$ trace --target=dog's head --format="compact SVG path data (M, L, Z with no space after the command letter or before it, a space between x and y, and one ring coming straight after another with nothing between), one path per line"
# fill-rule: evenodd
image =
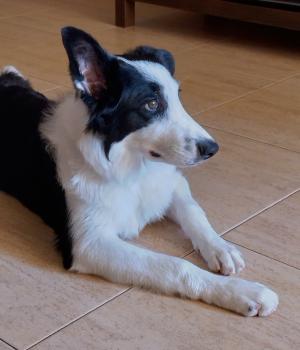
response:
M172 56L168 51L145 46L141 46L122 55L112 55L108 53L88 34L71 26L62 29L63 42L69 58L70 71L75 87L80 93L82 99L88 107L90 116L86 130L102 140L104 144L104 151L107 157L114 145L124 142L132 152L138 152L148 159L172 164L179 167L191 166L211 157L217 152L218 146L209 134L187 114L182 105L180 98L180 90L178 82L174 78L175 64Z

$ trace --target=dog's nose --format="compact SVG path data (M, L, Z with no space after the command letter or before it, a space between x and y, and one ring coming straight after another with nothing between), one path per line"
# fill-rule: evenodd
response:
M217 143L215 141L211 140L207 140L198 143L198 148L202 159L207 159L211 157L217 153L219 149L219 147Z

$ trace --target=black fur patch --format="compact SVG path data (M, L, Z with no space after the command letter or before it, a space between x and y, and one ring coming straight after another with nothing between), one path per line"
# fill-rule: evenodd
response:
M129 134L150 124L158 118L163 117L167 104L160 90L160 86L156 83L147 81L135 68L121 61L118 65L117 71L115 77L110 79L112 85L112 89L116 89L119 92L115 96L115 101L110 101L113 103L104 104L95 102L91 104L91 109L90 120L86 131L91 131L105 137L104 142L105 153L107 157L112 144L120 141L125 138ZM145 105L152 100L158 101L158 109L154 112L146 110ZM111 92L109 85L107 90L112 97L114 92Z
M46 150L47 146L40 137L38 127L43 117L43 113L51 107L51 102L43 95L33 90L27 81L12 73L5 73L0 76L0 116L1 120L0 137L0 157L1 161L0 184L0 189L15 197L27 207L41 217L47 225L53 228L57 235L57 246L62 253L64 268L70 268L72 264L72 246L68 228L68 212L65 199L64 191L56 179L56 165Z
M90 35L76 28L67 27L62 30L63 42L69 58L69 65L72 79L76 88L81 87L81 98L89 108L90 114L90 120L87 127L87 132L91 131L104 137L104 147L107 157L112 144L121 140L131 133L150 124L157 118L162 116L167 106L159 85L146 79L136 68L113 55L108 54ZM170 71L174 72L174 61L170 53L164 50L159 50L149 47L138 47L137 49L122 56L128 59L145 59L157 62L167 67ZM152 112L145 108L146 103L155 99L158 103L158 109ZM100 80L98 85L93 82Z

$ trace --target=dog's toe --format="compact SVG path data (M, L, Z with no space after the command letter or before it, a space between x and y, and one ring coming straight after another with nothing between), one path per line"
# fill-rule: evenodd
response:
M208 265L209 269L215 272L219 272L224 275L230 275L238 273L245 268L245 264L244 259L239 251L231 244L227 242L221 238L219 239L204 248L200 252L201 254L206 261Z

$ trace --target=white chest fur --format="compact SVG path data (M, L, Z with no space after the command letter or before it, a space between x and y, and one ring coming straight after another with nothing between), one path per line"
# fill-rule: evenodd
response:
M179 174L173 167L156 163L147 163L139 173L121 182L115 181L108 181L100 182L95 179L87 179L85 174L78 174L71 179L72 187L67 192L68 203L73 213L73 218L75 226L83 224L83 217L88 224L89 228L94 227L95 231L110 234L117 234L123 238L128 239L135 237L143 228L147 223L160 219L163 216L171 201L173 192L178 180Z

